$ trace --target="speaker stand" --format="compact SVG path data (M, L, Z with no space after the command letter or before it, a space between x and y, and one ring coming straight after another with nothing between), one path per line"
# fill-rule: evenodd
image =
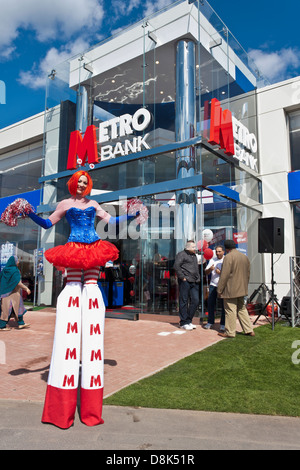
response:
M272 330L274 330L275 324L278 321L279 317L279 315L275 323L275 314L274 310L275 304L276 303L278 307L278 313L280 306L276 295L274 292L274 287L275 283L274 278L274 270L273 253L271 253L271 291L266 285L265 287L269 295L269 299L263 307L262 311L256 319L253 324L255 324L259 320L260 316L264 315L268 321L268 322L272 324ZM272 321L270 321L268 316L266 313L267 306L271 303L272 305Z

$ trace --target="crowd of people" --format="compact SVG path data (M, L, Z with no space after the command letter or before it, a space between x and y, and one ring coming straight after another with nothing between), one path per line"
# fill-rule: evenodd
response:
M210 329L215 321L215 312L217 299L220 298L222 303L222 309L219 335L225 338L234 338L236 335L236 321L239 320L245 335L254 336L253 329L245 303L245 298L248 294L248 287L250 276L250 263L248 257L236 249L236 245L233 240L225 240L224 245L217 245L215 249L215 255L210 260L205 269L206 275L210 276L210 283L208 301L208 321L204 328ZM196 245L194 241L188 241L184 249L176 255L174 266L177 274L179 289L179 307L180 327L186 330L193 330L195 326L192 321L199 303L199 285L200 279L196 249Z

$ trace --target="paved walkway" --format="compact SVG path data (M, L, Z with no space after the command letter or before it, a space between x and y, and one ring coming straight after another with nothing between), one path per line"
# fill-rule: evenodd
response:
M106 397L142 378L150 375L181 359L213 344L223 339L217 335L217 330L205 330L198 324L196 329L192 331L186 331L178 328L178 317L173 317L167 322L147 320L132 321L107 318L105 323L104 364L104 393ZM45 393L52 349L56 312L54 307L26 313L26 323L30 323L30 328L21 330L13 328L9 331L0 333L0 399L7 399L37 401L43 401ZM16 326L12 320L10 326Z
M74 426L67 430L62 430L53 426L40 423L43 403L38 403L0 400L0 434L1 450L101 450L107 452L98 452L96 457L98 466L107 462L115 456L141 456L142 461L138 467L143 469L143 460L157 464L157 453L162 450L166 456L179 455L183 451L194 458L194 463L203 465L203 455L201 450L300 450L300 419L294 418L254 415L245 415L230 413L218 413L191 411L105 406L103 413L105 423L100 426L88 427L81 423L77 414Z
M234 449L300 449L300 420L296 418L242 415L226 413L212 413L193 411L171 410L158 410L138 408L105 406L103 411L104 425L90 428L82 424L77 414L73 428L62 430L54 426L41 424L41 416L51 356L55 319L55 308L26 313L26 321L32 325L29 329L19 330L15 329L0 333L0 429L1 450L12 449L16 450L29 449L97 449L117 451L128 450L138 450L149 451L155 455L155 450L177 450ZM177 317L163 321L144 320L134 321L107 318L105 326L105 359L104 372L105 376L104 391L107 396L142 378L150 375L185 357L203 349L223 339L217 335L218 330L204 330L199 324L194 331L184 331L178 328ZM114 453L108 455L113 458Z

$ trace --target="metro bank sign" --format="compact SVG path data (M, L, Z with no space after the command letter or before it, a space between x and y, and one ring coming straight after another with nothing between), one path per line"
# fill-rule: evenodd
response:
M97 141L96 131L96 127L93 125L88 126L83 137L79 130L71 132L70 139L67 166L68 170L76 169L78 165L83 166L87 162L91 168L100 161L108 160L120 156L125 156L131 153L135 153L140 152L144 149L151 149L147 142L148 134L117 142L112 145L108 142L128 136L135 132L142 132L149 126L152 120L152 115L146 108L140 108L133 115L125 114L99 124L99 141ZM219 101L214 98L211 102L209 110L209 101L204 104L204 122L209 123L209 112L210 110L210 129L203 130L203 137L212 145L218 145L221 150L227 155L237 159L258 173L256 153L257 151L257 141L255 135L248 130L244 125L233 116L230 110L226 109L223 111ZM100 151L98 151L98 144L100 144Z
M255 134L250 132L246 126L236 119L228 109L222 110L220 103L217 99L211 99L210 112L210 129L204 130L203 137L206 138L211 145L218 145L222 151L223 150L226 155L231 156L243 163L254 171L258 172L256 153L258 148ZM209 102L207 101L204 105L204 122L209 122Z
M100 161L102 161L142 151L143 148L150 149L150 147L146 141L149 135L135 137L131 140L127 139L123 142L118 142L112 145L107 142L133 134L135 132L142 132L150 125L152 118L151 114L146 108L142 108L133 113L135 115L125 114L99 124L99 141L97 141L96 131L96 127L93 125L88 126L83 138L79 130L71 132L70 139L67 166L68 170L76 169L78 164L83 166L87 161L91 168ZM99 154L98 151L98 143L101 145Z

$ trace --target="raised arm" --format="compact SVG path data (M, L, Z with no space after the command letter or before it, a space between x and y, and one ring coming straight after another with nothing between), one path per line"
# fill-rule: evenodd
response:
M33 212L30 213L29 216L34 222L42 227L42 228L47 229L51 227L57 223L58 221L62 219L66 212L66 207L65 201L61 201L58 205L55 211L50 215L48 219L43 219Z
M96 211L96 215L108 223L112 225L115 225L136 217L136 216L140 214L138 213L135 215L130 215L126 214L119 216L116 217L112 216L101 208L101 206L97 203Z

